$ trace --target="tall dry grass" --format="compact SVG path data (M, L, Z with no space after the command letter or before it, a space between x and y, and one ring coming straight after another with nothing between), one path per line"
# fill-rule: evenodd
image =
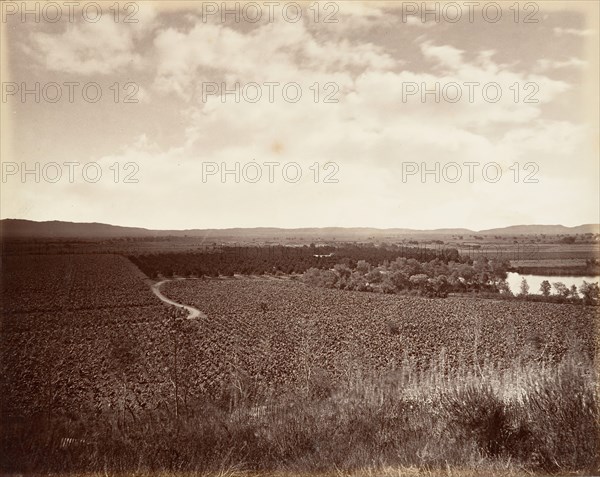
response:
M592 361L573 353L559 363L519 362L509 369L498 369L489 364L472 368L447 369L443 357L424 370L407 360L393 372L380 375L357 370L347 373L345 380L333 382L325 372L314 372L306 386L277 397L261 396L259 392L244 393L238 383L219 399L194 402L175 416L174 409L163 409L122 416L119 412L99 415L85 414L57 417L50 420L29 419L3 427L1 448L3 472L33 473L58 472L147 475L162 472L195 475L299 475L521 475L525 473L597 473L599 469L600 430L597 371Z

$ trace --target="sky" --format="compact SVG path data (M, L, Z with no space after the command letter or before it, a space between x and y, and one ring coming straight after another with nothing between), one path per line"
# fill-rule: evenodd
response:
M598 54L598 2L480 2L477 8L462 2L410 2L261 2L230 4L219 2L82 2L71 11L65 2L41 3L2 2L1 218L107 223L161 229L252 227L310 227L349 226L431 228L464 227L476 230L519 224L561 224L569 226L600 222Z

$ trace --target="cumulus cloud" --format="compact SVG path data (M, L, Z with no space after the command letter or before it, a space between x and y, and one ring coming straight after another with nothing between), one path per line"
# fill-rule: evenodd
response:
M555 222L551 212L560 207L556 184L578 185L578 178L597 175L597 166L589 165L591 128L548 114L561 96L572 92L572 84L546 75L553 70L584 67L576 51L546 55L538 61L507 64L505 46L456 43L433 27L422 37L410 37L417 30L410 25L400 33L412 39L400 48L393 44L404 36L389 38L379 30L399 20L381 6L345 1L339 12L340 23L317 27L306 22L278 22L244 26L203 21L190 11L176 22L169 16L159 16L151 28L126 30L114 25L76 25L58 33L32 32L29 52L48 70L94 75L140 72L143 79L140 90L150 118L140 113L135 118L152 130L160 129L169 140L160 143L150 132L132 137L125 146L96 159L107 172L113 164L137 163L139 183L36 184L37 205L43 203L49 217L58 218L74 204L82 205L82 217L134 225L175 228L273 225L286 226L368 225L430 227L434 216L448 221L435 226L495 226L494 217L516 210L526 222ZM256 81L263 94L256 103L220 92L202 97L202 86L211 83L231 89L237 81L243 85ZM277 163L274 183L266 179L267 168L258 184L243 179L240 168L249 163ZM521 180L525 175L524 163L537 163L536 183L514 182L512 166L518 162ZM461 166L462 179L454 184L439 178L448 162ZM481 175L485 163L496 163L502 170L502 180L494 184ZM282 97L282 84L299 83L303 95L296 102ZM304 175L296 182L286 181L281 172L285 164L298 164ZM220 172L205 178L206 163L233 171L223 182ZM474 181L469 181L465 162L478 163ZM334 84L333 102L325 102L325 83ZM271 102L266 82L280 83ZM415 174L405 177L407 162L419 168ZM546 34L575 35L566 31L557 32L546 26ZM163 118L162 108L177 111ZM586 184L586 192L597 190L597 186ZM324 183L329 174L339 182ZM318 82L319 96L310 88ZM566 159L577 167L567 168Z
M123 69L140 69L144 63L143 56L138 49L137 41L155 25L156 13L151 6L145 5L133 12L130 21L138 20L134 23L124 23L125 13L121 12L121 21L116 22L113 11L105 11L97 22L86 21L64 22L55 25L63 31L42 31L38 29L31 32L27 42L22 45L22 50L47 71L83 75L106 75L113 74Z
M174 92L186 98L197 84L211 80L225 78L230 82L300 82L304 79L314 82L314 78L339 73L343 75L347 70L384 69L393 67L397 62L381 48L371 43L355 43L347 39L317 41L303 23L268 23L244 34L227 26L198 22L188 32L172 28L161 30L154 39L157 74L154 87L163 92Z
M458 69L463 63L463 51L448 45L435 45L428 41L424 41L421 45L421 50L425 58L432 60L436 63L441 66L450 68L454 70Z

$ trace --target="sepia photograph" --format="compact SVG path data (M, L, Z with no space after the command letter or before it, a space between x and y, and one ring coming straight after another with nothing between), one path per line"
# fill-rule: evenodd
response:
M0 475L75 477L441 477L600 476L600 1L594 0L401 1L353 0L202 1L198 0L0 0Z

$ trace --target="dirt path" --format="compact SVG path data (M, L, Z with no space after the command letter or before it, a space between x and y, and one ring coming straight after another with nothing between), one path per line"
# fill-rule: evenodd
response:
M187 318L190 319L207 318L207 315L196 308L178 303L166 297L161 293L160 288L162 284L174 280L163 280L153 284L151 286L153 292L159 299L168 304L187 310L189 314Z

